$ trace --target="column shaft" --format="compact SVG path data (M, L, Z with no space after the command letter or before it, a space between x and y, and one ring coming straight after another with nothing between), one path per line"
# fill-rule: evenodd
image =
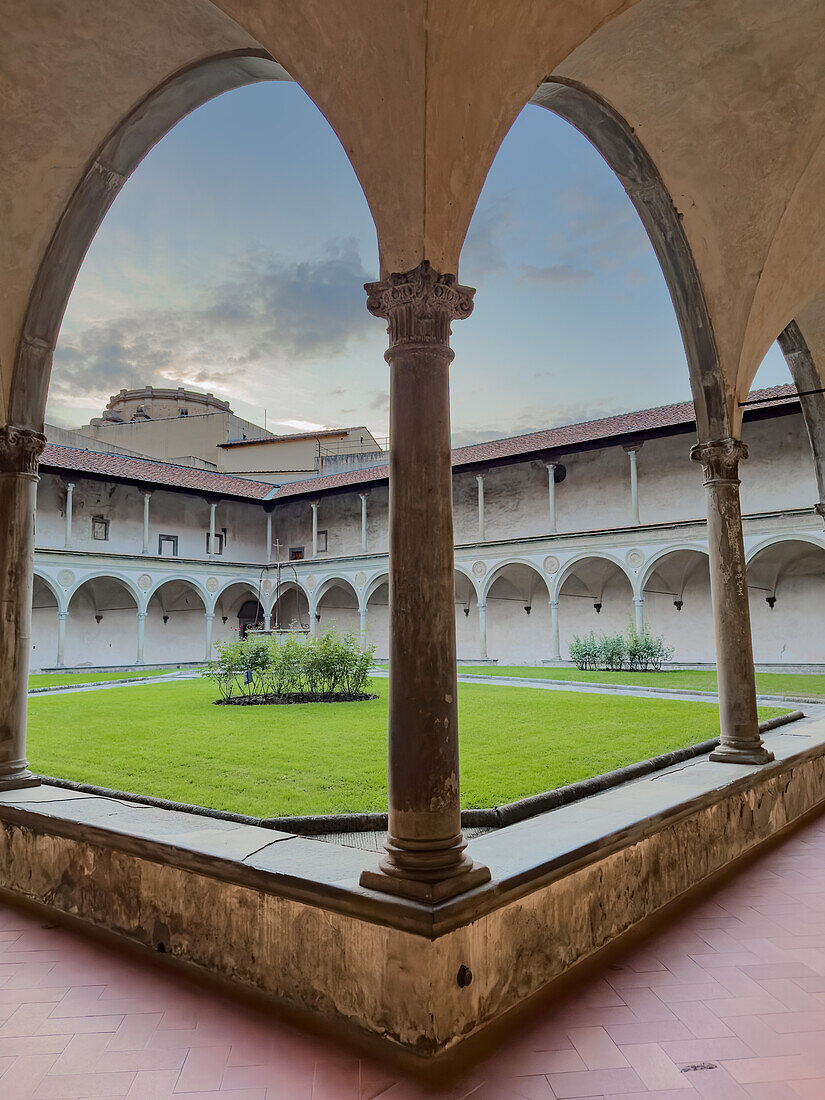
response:
M73 497L74 483L68 482L66 488L65 525L64 545L67 549L71 546L73 511Z
M431 903L463 892L489 880L489 870L474 865L466 854L460 819L456 679L454 565L449 407L450 320L470 314L472 290L457 286L454 275L441 276L425 261L413 271L367 286L369 312L389 320L390 348L386 355L390 368L390 502L389 506L390 648L389 759L389 835L380 872L363 872L361 884Z
M311 502L312 516L312 556L313 558L317 557L318 551L318 502Z
M65 654L66 630L68 611L58 611L58 631L57 654L57 659L56 663L58 667L65 667Z
M210 502L210 516L208 557L213 558L215 551L215 539L216 517L216 502Z
M484 501L484 479L483 475L476 475L477 485L478 515L478 542L485 542L485 524Z
M644 597L633 599L635 615L635 627L638 634L643 634L645 629L644 616Z
M632 523L635 525L640 525L640 519L638 485L637 450L632 449L627 452L630 460L630 476L631 498Z
M367 554L368 539L367 541L367 495L365 494L359 494L361 502L361 553Z
M266 560L267 564L270 564L272 560L272 512L266 512L266 542L267 546L266 553Z
M145 556L149 554L149 513L151 493L145 491L144 496L143 521L142 548L142 552Z
M146 612L137 611L137 645L136 664L144 664L144 646L145 626Z
M556 533L557 527L555 489L555 477L556 463L547 463L548 477L548 496L549 518L549 529L550 533Z
M34 535L38 459L45 443L45 437L32 431L8 426L0 428L0 522L3 534L0 538L0 790L39 785L39 780L28 770L26 758L26 732L28 677L31 641Z
M479 631L480 653L481 658L486 660L488 658L487 641L486 616L486 602L479 602L478 606L479 624Z
M559 603L558 599L550 599L551 619L552 649L552 656L554 660L562 660L560 644L560 639L559 618L558 613Z
M367 613L365 605L359 605L359 639L362 649L366 644L366 621Z
M747 447L737 439L727 438L694 445L690 457L703 465L706 495L711 596L715 631L721 743L711 755L712 759L731 762L761 764L773 760L773 754L766 750L759 736L746 569L739 494L738 463L747 456Z

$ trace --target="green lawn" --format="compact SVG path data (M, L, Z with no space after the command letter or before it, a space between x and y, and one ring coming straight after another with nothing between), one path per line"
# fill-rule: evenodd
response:
M504 676L655 687L716 691L716 672L708 670L671 670L659 672L592 672L563 667L507 666L462 666L458 668L459 674L490 676ZM760 693L780 695L797 695L810 698L825 697L825 674L756 673L757 688Z
M125 679L137 679L156 676L161 676L171 672L180 671L176 666L165 669L141 670L125 670L114 672L86 673L59 673L33 674L29 676L29 689L60 686Z
M32 769L40 773L259 816L386 809L387 680L372 682L379 698L372 702L268 707L214 707L215 688L202 680L107 689L90 694L32 697L29 702L28 749ZM490 806L562 785L713 736L719 731L715 704L600 696L487 685L459 685L462 803L468 807ZM763 710L762 718L782 713L783 708Z

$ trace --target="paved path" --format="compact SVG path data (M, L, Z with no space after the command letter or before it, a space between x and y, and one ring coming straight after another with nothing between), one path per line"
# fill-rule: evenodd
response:
M562 1100L568 1098L650 1100L821 1100L825 1095L825 818L819 817L726 882L578 979L574 992L546 996L510 1020L505 1031L490 1032L457 1077L443 1084L414 1082L390 1059L383 1061L321 1034L303 1031L273 1010L266 1012L183 973L166 957L120 950L21 909L0 904L0 1095L5 1100L79 1100L82 1096L142 1100L471 1100Z

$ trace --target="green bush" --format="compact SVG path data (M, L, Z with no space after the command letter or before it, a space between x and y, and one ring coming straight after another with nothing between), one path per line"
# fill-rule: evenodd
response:
M667 646L663 637L651 634L647 629L639 632L632 623L623 634L608 635L602 634L597 638L593 632L583 637L574 636L569 648L569 657L579 670L636 671L659 671L663 663L673 656L673 648Z
M360 694L365 691L374 657L374 646L361 647L356 636L350 633L341 636L331 629L317 637L304 639L289 635L280 642L272 638L254 636L217 643L218 657L207 664L202 675L216 684L222 698L226 701L236 695L256 696L261 695L295 695Z

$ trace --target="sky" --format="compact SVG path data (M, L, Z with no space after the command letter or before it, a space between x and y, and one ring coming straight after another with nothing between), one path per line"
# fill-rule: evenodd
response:
M124 186L88 251L70 300L56 350L46 421L73 428L100 414L111 394L123 387L183 385L228 398L237 413L280 433L365 423L379 437L389 433L385 325L366 312L363 283L378 277L375 229L361 189L338 139L314 104L295 84L257 84L225 94L186 117L148 155ZM490 170L465 243L458 278L477 289L473 316L454 325L451 395L454 446L686 399L690 395L685 357L666 286L643 228L621 186L592 146L568 124L540 107L527 106L515 121ZM774 346L760 369L755 386L789 381L783 358Z

